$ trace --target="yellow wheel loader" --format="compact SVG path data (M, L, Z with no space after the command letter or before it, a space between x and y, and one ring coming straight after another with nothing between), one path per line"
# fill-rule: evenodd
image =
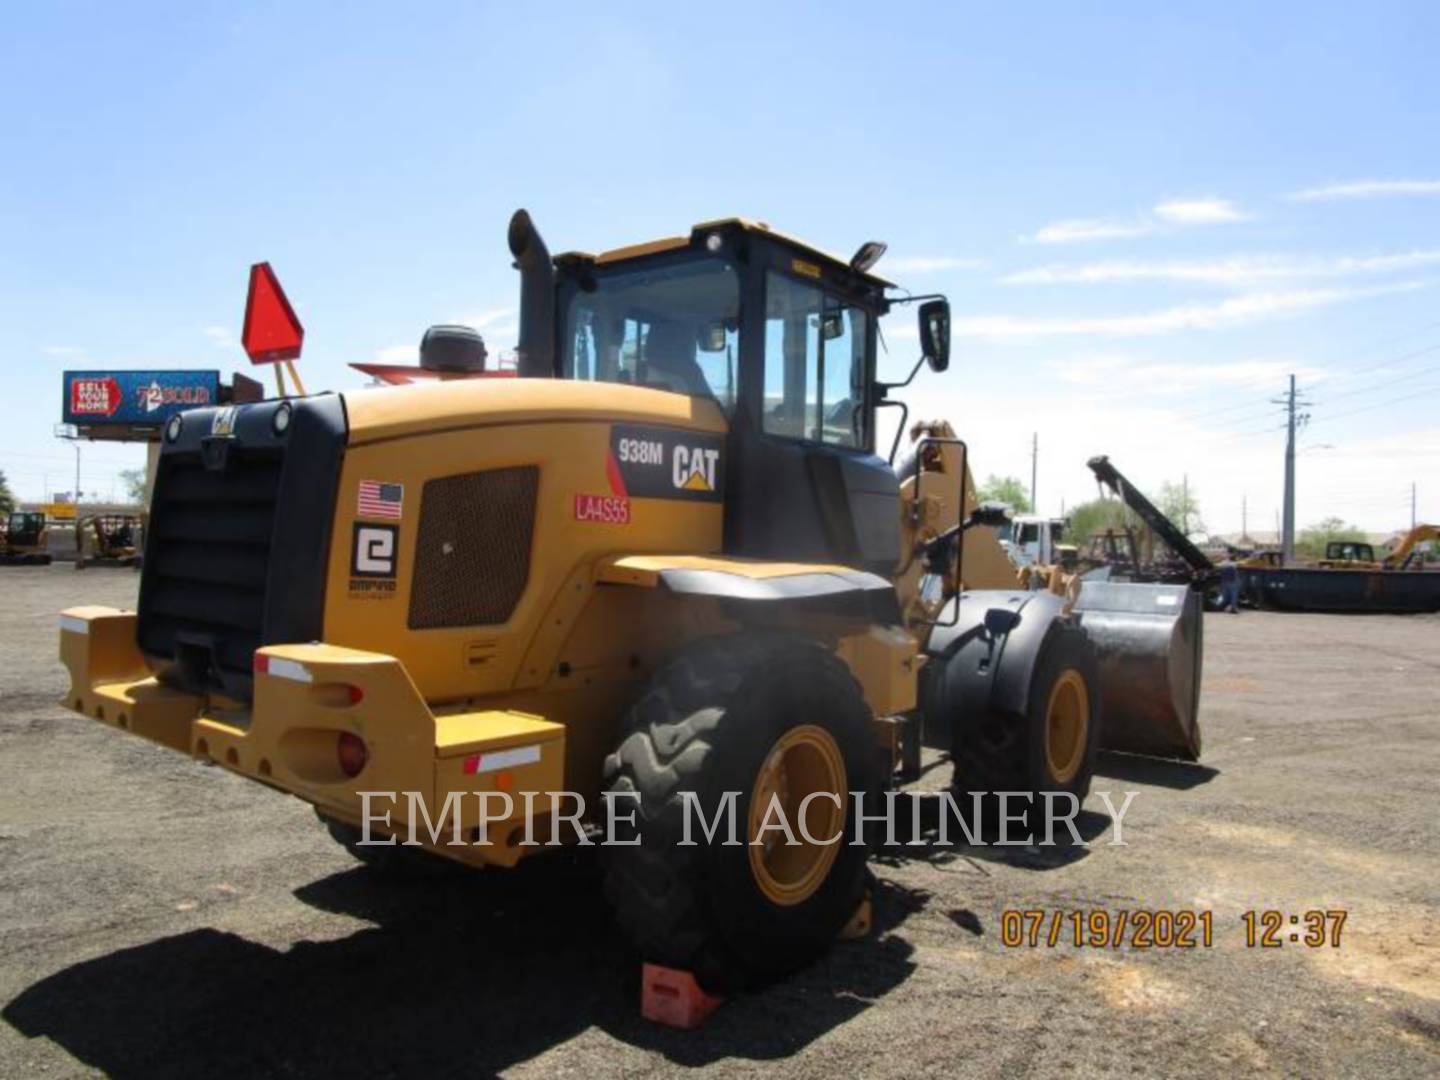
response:
M899 301L871 270L879 244L844 261L749 220L707 221L684 235L599 254L551 255L523 210L508 231L522 286L518 377L372 389L185 412L168 422L156 477L137 613L85 606L62 613L61 645L74 710L304 799L360 859L391 865L428 853L478 865L506 866L555 846L602 838L607 894L645 958L692 971L712 990L760 983L814 959L856 913L865 895L867 845L851 842L928 743L954 754L958 793L1087 793L1102 732L1100 670L1108 652L1147 663L1142 707L1162 714L1176 754L1192 754L1199 614L1184 602L1132 601L1111 629L1070 596L1022 590L990 527L1004 518L974 499L963 443L943 424L918 424L898 465L877 456L877 415L897 387L876 378L877 320ZM483 367L483 345L473 331L443 326L425 334L421 364L452 372ZM949 305L935 296L918 308L923 362L942 373L949 362Z

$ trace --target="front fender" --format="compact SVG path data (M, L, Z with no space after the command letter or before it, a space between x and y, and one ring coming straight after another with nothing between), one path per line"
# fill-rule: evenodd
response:
M942 611L941 622L959 615L954 626L936 626L928 640L920 703L923 720L923 741L927 746L951 748L956 717L981 712L1021 716L1027 710L1034 669L1058 620L1069 618L1063 613L1064 599L1051 593L1013 590L980 590L963 592Z

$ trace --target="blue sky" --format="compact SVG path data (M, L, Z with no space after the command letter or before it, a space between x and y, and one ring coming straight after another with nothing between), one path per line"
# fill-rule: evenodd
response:
M1435 4L1213 4L1182 13L1155 4L962 6L769 4L679 5L44 4L12 8L0 53L0 364L0 464L22 496L71 487L73 452L52 437L65 367L249 367L236 343L248 264L270 259L307 327L303 372L310 388L357 385L346 362L405 356L430 322L477 322L493 347L513 345L516 283L503 242L509 212L528 206L554 250L603 248L680 231L705 218L743 213L842 252L873 236L891 245L878 269L916 289L950 294L956 331L951 372L916 382L912 406L950 419L970 442L976 471L1029 475L1030 432L1039 430L1042 510L1094 495L1085 457L1105 451L1143 486L1188 475L1212 529L1238 529L1243 495L1253 528L1274 528L1282 468L1278 415L1266 403L1294 370L1315 404L1300 466L1300 523L1335 514L1379 531L1409 523L1408 485L1418 482L1421 517L1440 518L1440 147ZM107 492L138 449L86 446L84 490ZM908 313L889 319L890 367L899 371L914 353Z

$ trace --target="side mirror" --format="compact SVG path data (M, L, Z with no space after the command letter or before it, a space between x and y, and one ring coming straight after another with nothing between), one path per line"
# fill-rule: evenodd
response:
M919 334L924 358L934 372L941 373L948 369L950 342L950 315L948 301L939 298L922 304L919 310Z
M986 502L978 505L970 514L965 523L966 529L981 525L990 526L1000 526L1005 524L1010 520L1011 506L1002 502Z
M723 321L717 321L703 324L697 329L697 346L701 352L721 352L725 350L727 338L725 325Z

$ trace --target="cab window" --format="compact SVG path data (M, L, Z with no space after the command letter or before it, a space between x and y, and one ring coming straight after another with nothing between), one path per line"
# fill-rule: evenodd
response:
M766 303L763 426L766 433L853 448L865 447L865 399L866 353L869 333L868 314L863 308L847 305L814 285L771 271L767 273Z
M566 378L633 384L713 399L728 411L735 401L739 316L739 282L733 267L712 257L654 268L598 275L594 291L577 292L569 304L562 369Z

